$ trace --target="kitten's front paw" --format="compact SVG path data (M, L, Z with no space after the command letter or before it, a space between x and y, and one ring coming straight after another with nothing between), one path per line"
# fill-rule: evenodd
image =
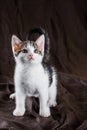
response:
M13 93L8 97L11 99L15 99L15 93Z
M52 100L49 100L48 105L49 103L49 107L55 107L57 104L57 102Z
M44 110L42 110L44 109L40 110L40 114L39 112L40 116L44 117L48 117L52 114L50 114L50 109L48 108L47 108Z
M25 112L25 109L16 109L13 111L13 115L16 116L23 116Z

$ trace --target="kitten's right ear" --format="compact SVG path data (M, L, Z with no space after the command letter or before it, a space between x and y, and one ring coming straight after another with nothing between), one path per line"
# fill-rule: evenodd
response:
M16 35L12 35L11 41L13 53L17 52L18 51L20 47L20 43L21 41Z

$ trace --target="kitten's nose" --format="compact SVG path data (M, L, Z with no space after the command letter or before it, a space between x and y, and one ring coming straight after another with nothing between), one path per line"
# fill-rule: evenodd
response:
M29 57L32 57L33 56L32 52L30 55L29 53Z
M33 54L31 52L29 55L29 60L32 60L33 58Z

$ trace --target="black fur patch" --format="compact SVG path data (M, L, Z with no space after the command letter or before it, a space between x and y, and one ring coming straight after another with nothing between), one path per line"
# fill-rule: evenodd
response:
M46 71L48 72L49 76L49 87L50 87L53 81L53 72L52 68L49 64L43 63L42 64L43 66Z

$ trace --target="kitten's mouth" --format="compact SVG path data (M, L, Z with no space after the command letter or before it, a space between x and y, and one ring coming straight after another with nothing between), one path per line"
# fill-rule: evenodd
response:
M29 58L30 61L34 59L33 58Z

